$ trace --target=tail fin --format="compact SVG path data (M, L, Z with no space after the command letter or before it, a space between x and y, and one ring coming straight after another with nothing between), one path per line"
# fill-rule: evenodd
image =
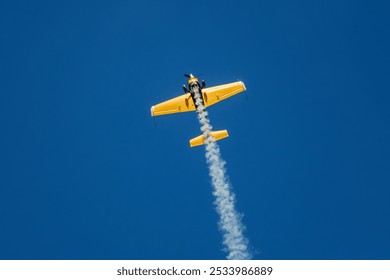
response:
M215 140L216 141L228 137L228 134L227 130L222 130L218 131L212 131L211 134ZM200 135L200 136L194 138L190 140L190 145L191 147L203 145L205 140L205 136L204 135Z

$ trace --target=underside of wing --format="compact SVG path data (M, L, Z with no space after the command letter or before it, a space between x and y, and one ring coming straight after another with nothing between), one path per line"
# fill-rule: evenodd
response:
M245 86L243 82L239 81L240 82L236 82L217 86L202 89L204 103L205 103L206 107L210 106L216 103L246 90Z
M151 115L153 116L157 116L161 115L178 113L190 111L194 111L196 109L194 104L190 93L188 93L177 97L158 104L154 106L151 107Z

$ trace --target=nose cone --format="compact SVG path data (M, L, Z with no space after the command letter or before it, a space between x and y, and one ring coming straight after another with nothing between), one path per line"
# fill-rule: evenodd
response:
M189 76L191 77L188 79L188 85L190 85L195 82L198 83L199 83L198 77L197 79L194 75L190 74Z

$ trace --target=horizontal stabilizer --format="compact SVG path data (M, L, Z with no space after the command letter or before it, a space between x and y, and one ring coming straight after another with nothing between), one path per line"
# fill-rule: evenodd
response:
M221 130L219 131L212 131L211 134L213 138L217 141L224 138L228 137L228 133L227 130ZM191 147L203 145L205 140L205 136L204 135L200 135L200 136L194 138L190 140L190 145Z

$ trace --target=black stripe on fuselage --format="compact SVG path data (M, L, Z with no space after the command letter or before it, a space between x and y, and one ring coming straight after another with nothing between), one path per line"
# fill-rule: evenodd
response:
M203 106L204 104L203 96L202 96L200 84L197 82L193 82L189 85L191 96L192 98L196 108L198 107L196 103L195 94L198 90L201 100Z

